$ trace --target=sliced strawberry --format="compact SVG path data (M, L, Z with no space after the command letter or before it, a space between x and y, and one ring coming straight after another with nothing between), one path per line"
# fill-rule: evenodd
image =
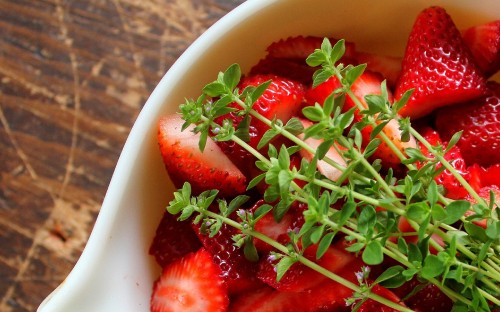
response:
M483 187L491 186L495 186L500 188L500 161L499 163L486 167L481 166L477 164L473 164L473 165L469 167L469 172L473 175L475 180L473 184L476 191Z
M484 94L485 88L485 80L463 40L459 31L450 17L442 7L433 6L422 11L418 16L414 24L407 43L402 65L402 72L396 87L395 96L398 99L402 97L403 93L410 89L415 89L406 106L400 111L401 115L416 118L424 116L439 107L458 103L476 98Z
M500 70L500 20L490 22L471 27L463 31L462 35L465 42L470 49L477 63L487 77Z
M258 276L263 282L280 291L295 292L300 292L313 287L326 279L325 276L311 269L299 262L293 264L291 268L285 273L280 281L276 281L276 275L275 266L278 261L271 256L260 260ZM316 260L316 254L317 246L311 246L304 252L304 256L310 260L315 262L334 273L341 271L343 267L350 263L354 257L349 253L334 246L330 247L324 255L318 260Z
M164 268L161 275L154 284L150 304L150 311L155 312L200 311L226 311L229 304L229 300L226 287L220 277L220 270L218 266L214 264L209 253L203 249L201 249L195 253L188 254Z
M194 195L206 190L218 189L221 196L233 196L243 193L246 189L246 178L240 171L212 140L208 140L204 152L200 151L198 145L200 135L190 131L192 128L181 131L183 121L178 114L174 114L160 118L158 130L158 140L161 154L167 171L174 184L179 189L185 181L190 182Z
M273 239L282 243L286 243L289 241L288 237L288 233L294 229L295 220L301 217L298 211L298 204L292 204L288 211L279 222L276 221L272 213L268 213L260 219L259 219L255 225L255 230ZM258 239L254 239L254 243L258 251L265 253L275 250L274 248L266 243ZM250 210L254 211L264 204L265 204L265 200L259 200Z
M365 71L353 84L350 88L363 107L367 109L368 105L365 98L368 95L380 95L382 92L381 85L383 78L380 74L369 71ZM396 120L392 120L381 130L403 154L406 148L416 148L416 142L412 136L410 140L406 142L401 140L402 132L399 128L399 124ZM381 159L384 166L389 167L395 167L399 165L401 161L387 143L382 142L373 155L373 158L377 158ZM362 129L363 140L365 143L369 142L373 128L369 126ZM347 110L357 106L351 98L347 96L345 104L345 109ZM355 113L355 121L359 122L363 116L359 113ZM388 90L388 100L392 102L392 94Z
M437 111L436 116L436 127L443 139L448 140L455 133L459 131L463 131L462 135L457 144L461 151L466 162L471 165L475 163L485 166L489 166L498 162L498 155L500 155L500 83L492 82L488 82L488 95L472 101L451 107L443 108Z
M500 187L499 187L495 185L491 185L489 186L485 186L481 188L478 192L478 195L485 200L488 205L490 202L490 193L493 192L495 196L496 205L494 205L495 209L500 205ZM484 220L474 220L474 223L486 229L487 225L487 224L486 220L482 219ZM470 201L473 205L477 203L477 200L471 195L467 195L466 200ZM470 216L475 214L475 212L471 210L465 213L465 216Z
M274 75L259 75L246 77L240 82L239 89L242 90L248 86L257 86L269 80L273 80L267 89L255 103L252 108L265 117L270 120L277 118L285 123L293 116L297 113L301 106L304 94L304 89L303 85L297 82ZM242 171L249 175L251 170L254 165L256 158L243 148L231 141L226 142L219 142L218 144L224 152ZM269 128L265 123L253 117L250 123L250 141L246 143L256 149L259 142L264 134ZM231 113L220 117L215 120L218 124L228 118L232 120L235 127L241 122L243 117L239 116L235 113ZM278 137L271 142L278 146L285 142L282 137ZM241 109L235 102L229 105ZM267 153L264 150L260 152Z
M228 287L229 294L232 295L242 292L260 288L263 284L256 278L257 270L257 263L248 261L245 257L242 248L238 248L234 243L232 237L239 233L236 229L224 223L218 233L213 237L209 237L208 234L201 233L198 225L193 225L194 228L205 249L210 253L215 264L219 266L221 270L220 276L224 280Z
M357 52L355 57L358 63L367 63L367 68L371 71L380 73L383 77L383 78L387 80L387 84L390 88L394 88L399 77L401 72L401 65L402 61L401 57L390 56L371 53L365 52Z
M445 295L438 287L433 284L424 284L415 279L413 279L407 282L399 288L394 290L395 293L405 300L406 305L417 312L430 312L434 311L438 312L443 311L451 311L453 304L450 298ZM410 297L406 298L409 294L413 294Z
M375 311L380 312L393 312L398 311L372 299L368 299L359 307L358 312L371 312ZM400 303L401 299L390 290L381 286L377 284L373 286L371 291L376 294L390 300L395 303Z
M401 233L406 233L403 237L406 242L409 243L417 244L419 240L418 236L416 233L417 232L408 221L407 217L401 216L398 222L398 228ZM432 240L436 242L436 243L444 248L445 244L443 238L436 234L432 234ZM429 251L433 254L437 254L438 250L432 245L429 247ZM396 237L391 237L390 240L394 242L398 242ZM408 235L408 233L415 233L414 235Z
M305 36L298 36L296 37L291 37L272 43L267 49L267 55L256 65L250 70L250 75L261 74L274 74L301 82L307 85L312 84L312 75L317 68L313 68L307 65L305 59L316 49L320 49L323 37ZM349 60L355 55L355 45L351 42L346 42L346 51L344 56L341 61ZM338 39L330 38L332 45L336 43Z
M343 86L342 85L339 80L335 77L331 77L324 82L313 88L312 87L307 89L305 95L305 105L313 106L317 103L323 105L326 99L331 95L333 91Z
M266 287L250 293L245 293L238 296L231 302L230 311L233 312L285 312L294 311L301 312L314 311L307 306L307 294L303 293L287 292L283 292L275 290L269 287Z
M461 183L452 175L450 171L446 169L435 178L436 182L444 187L446 196L452 199L462 199L466 197L469 192L465 189ZM461 153L460 149L456 146L453 146L444 156L445 159L450 162L453 167L463 176L466 181L470 181L470 174ZM434 130L428 127L426 127L420 131L422 136L433 146L441 145L446 146L446 142L442 142L440 135ZM433 157L427 148L421 144L419 144L421 150L424 155L428 157ZM440 168L443 164L438 164L436 169ZM424 166L420 162L417 166Z
M178 221L175 216L165 211L158 226L152 243L149 250L149 254L154 256L158 264L163 267L176 260L188 253L197 251L201 247L201 243L190 225L189 221Z
M342 174L342 170L328 163L324 160L319 160L317 163L317 167L320 173L329 179L333 181L337 181ZM337 149L344 149L340 146L336 145L331 147L328 151L325 156L334 162L341 167L345 168L347 165L345 161ZM318 148L323 141L315 138L309 137L303 141L315 150ZM299 153L301 156L310 161L313 159L314 155L307 150L301 149ZM299 119L302 123L304 128L306 129L312 126L312 122L305 119ZM302 140L305 135L301 134L299 136Z
M267 49L268 55L274 58L299 59L305 61L307 57L315 51L315 49L319 49L324 39L323 37L309 36L298 36L296 37L289 37L289 38L280 40L271 44ZM355 44L346 40L345 45L345 50L344 57L353 58L355 57ZM338 39L333 38L329 38L330 44L335 45Z

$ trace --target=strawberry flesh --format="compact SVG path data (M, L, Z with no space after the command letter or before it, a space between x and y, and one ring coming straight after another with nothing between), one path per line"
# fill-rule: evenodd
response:
M465 42L470 49L478 65L486 76L489 76L500 70L500 20L496 20L484 24L473 26L463 31L462 35Z
M220 270L218 266L214 264L209 253L203 249L201 249L195 253L188 254L174 262L164 268L160 277L155 281L150 302L150 312L201 311L214 312L221 311L226 311L229 304L229 300L226 287L220 277Z
M191 132L191 127L183 131L180 130L184 122L179 115L174 114L162 117L159 121L158 132L158 140L161 154L167 171L176 188L181 188L185 181L190 182L193 194L198 194L206 190L218 189L220 196L225 197L234 196L243 193L246 189L246 178L242 173L221 150L213 140L207 140L206 146L203 152L200 151L198 145L200 135Z
M477 164L485 166L489 166L498 163L498 155L500 155L500 83L492 82L488 82L488 95L472 101L451 107L443 108L437 111L436 116L436 127L440 134L444 140L449 140L453 134L459 131L463 131L460 140L456 143L460 149L467 164Z
M195 252L201 247L201 243L190 225L189 221L178 221L175 216L166 211L165 211L158 227L149 250L149 254L154 256L156 261L162 268L174 261L191 252Z

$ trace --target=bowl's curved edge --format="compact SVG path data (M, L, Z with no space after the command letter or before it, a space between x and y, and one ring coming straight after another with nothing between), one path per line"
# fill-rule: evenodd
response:
M104 275L99 276L107 253L116 251L120 246L112 246L111 242L116 243L117 231L123 227L122 222L132 223L129 219L137 216L135 212L122 208L130 204L123 195L130 191L135 186L123 182L135 178L143 165L137 166L136 159L143 157L142 152L155 144L154 139L156 120L163 113L172 112L173 107L166 108L165 100L176 86L186 82L178 77L183 77L197 53L213 46L215 41L219 40L232 30L227 25L235 26L242 21L263 8L276 4L299 2L304 0L252 0L244 3L221 19L210 28L186 50L160 81L145 105L132 129L121 154L97 219L87 244L79 260L64 282L45 299L39 307L38 311L42 312L61 311L87 311L91 309L86 306L80 307L75 304L86 300L98 300L107 297L107 293L102 291L104 287L117 281L122 281L128 278L127 282L138 284L132 276L121 277L108 281ZM471 24L481 19L476 16L470 16L466 8L475 4L471 2L462 8L457 6L457 13L468 18L467 23ZM150 292L151 284L132 287L130 291ZM94 305L92 311L109 311L105 303L97 301L93 304L103 304L96 309ZM411 3L415 7L433 4L431 0L424 0ZM157 154L147 155L147 160L160 162ZM488 0L487 4L500 10L499 2ZM150 239L143 237L134 239L130 243L140 245L138 241ZM489 16L495 16L494 12L487 13L484 9L481 13ZM263 37L270 38L273 34L261 33ZM138 308L146 302L136 302ZM147 268L142 273L151 275ZM450 5L453 0L441 2ZM103 284L93 287L96 281ZM152 234L153 230L148 228L148 233ZM386 3L390 0L384 0L380 3ZM343 29L338 29L338 33L342 33ZM145 254L148 250L139 250ZM150 213L159 214L158 210ZM362 0L351 0L356 3ZM192 88L199 90L198 85ZM131 307L132 311L138 310ZM147 310L143 305L142 309Z
M254 13L274 3L282 0L251 0L243 3L216 22L194 42L179 58L162 78L145 104L132 128L120 155L99 213L87 243L80 257L74 267L62 283L42 301L37 311L43 312L58 311L65 311L79 309L75 304L76 301L81 302L79 295L92 284L92 271L100 266L100 260L105 253L107 244L98 239L104 237L113 240L112 231L116 222L116 217L120 212L121 195L127 191L122 181L128 181L132 174L131 169L135 160L142 149L134 145L138 142L146 142L152 131L156 132L156 127L151 125L152 121L156 126L156 120L159 115L164 112L164 100L175 86L176 77L182 77L191 60L197 56L196 51L201 51L209 48L213 41L221 38L228 30L227 25L235 25Z

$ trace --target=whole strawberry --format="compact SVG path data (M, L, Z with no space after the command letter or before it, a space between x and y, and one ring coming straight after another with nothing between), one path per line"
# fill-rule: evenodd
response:
M488 82L488 89L489 94L485 97L469 102L451 107L440 109L436 114L436 125L437 129L444 140L448 140L456 132L463 130L462 135L457 144L460 149L467 164L471 165L475 163L484 166L489 166L499 162L500 148L500 83Z
M415 89L406 106L401 109L401 115L416 118L424 116L439 107L453 104L473 99L483 95L485 90L485 79L475 63L470 51L465 44L458 29L450 17L443 8L434 6L426 9L419 14L414 24L407 43L402 65L402 71L396 87L395 96L398 100L408 89Z

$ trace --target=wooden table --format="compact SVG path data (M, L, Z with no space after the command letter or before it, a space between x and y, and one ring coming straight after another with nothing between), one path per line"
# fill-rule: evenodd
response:
M162 76L189 44L217 20L245 0L0 0L0 299L0 311L34 311L40 303L68 274L83 250L97 215L120 152L133 123L145 101Z

